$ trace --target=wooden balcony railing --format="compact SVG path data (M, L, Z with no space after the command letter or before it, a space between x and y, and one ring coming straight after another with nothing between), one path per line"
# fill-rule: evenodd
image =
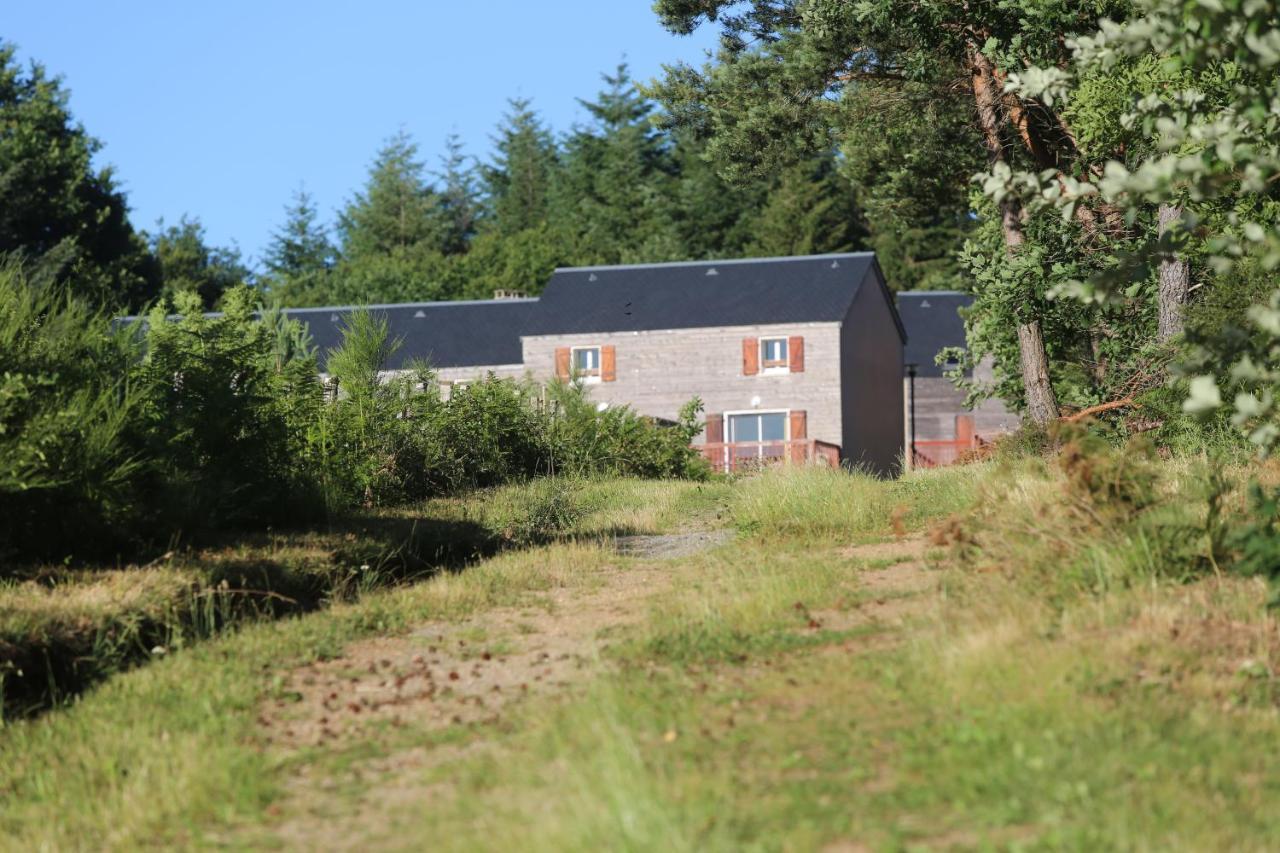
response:
M840 448L836 445L813 439L801 439L789 441L769 441L709 443L697 447L711 464L713 470L719 473L740 472L775 464L818 464L833 467L840 467Z
M982 458L990 451L991 441L976 433L974 420L971 415L958 415L955 419L955 438L950 440L915 440L910 462L912 468L937 468L971 461Z

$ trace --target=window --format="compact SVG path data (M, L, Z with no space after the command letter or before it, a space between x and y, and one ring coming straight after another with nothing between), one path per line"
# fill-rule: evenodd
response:
M760 343L761 349L761 358L762 366L765 371L776 370L787 370L789 366L788 353L788 338L763 338Z
M730 414L729 419L729 441L734 443L743 442L780 442L786 440L787 416L785 412L754 412L742 414Z
M581 377L601 377L601 351L599 347L572 348L572 366L574 374Z

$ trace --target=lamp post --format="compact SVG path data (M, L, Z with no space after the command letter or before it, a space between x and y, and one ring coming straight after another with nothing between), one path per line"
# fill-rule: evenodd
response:
M906 467L908 471L914 470L915 464L916 425L915 402L915 380L919 366L915 363L907 363L905 367L908 380L908 431L909 441L906 456Z

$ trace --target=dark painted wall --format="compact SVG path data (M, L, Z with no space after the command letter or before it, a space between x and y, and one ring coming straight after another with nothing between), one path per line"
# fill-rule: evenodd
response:
M903 347L887 292L878 278L878 268L872 268L841 327L841 400L843 427L842 451L845 463L861 467L883 476L895 476L899 471L904 448Z

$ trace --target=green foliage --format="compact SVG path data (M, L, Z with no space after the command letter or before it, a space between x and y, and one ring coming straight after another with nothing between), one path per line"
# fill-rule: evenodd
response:
M383 254L413 246L426 245L438 249L443 243L443 225L436 215L434 190L425 182L425 167L418 159L418 146L402 131L390 139L379 152L370 169L366 188L352 199L341 213L339 224L344 258L359 258L366 255Z
M859 195L833 146L810 152L779 171L736 183L725 179L706 138L693 129L674 126L623 66L604 76L604 90L582 103L591 120L562 136L554 135L528 100L514 99L494 135L494 154L488 162L472 166L456 137L447 140L438 171L429 177L413 141L402 133L388 142L375 161L366 184L340 214L332 263L326 237L307 199L288 207L286 221L268 250L265 282L274 298L289 306L489 298L498 290L538 294L557 267L568 266L841 251L867 246ZM931 223L896 232L906 283L945 282L928 271L947 263L948 246L941 244Z
M1248 500L1248 516L1244 522L1236 525L1225 535L1223 545L1234 557L1232 566L1235 571L1248 576L1259 576L1265 578L1272 588L1270 607L1280 606L1280 490L1265 487L1256 482L1250 485Z
M657 427L652 419L639 415L626 406L611 406L601 410L592 403L580 384L555 384L548 389L557 409L550 436L557 470L575 475L594 473L651 478L683 477L701 479L709 475L709 468L700 453L691 447L691 442L703 431L699 416L703 409L702 402L695 398L683 406L674 425Z
M924 289L958 290L967 288L956 254L974 225L967 182L983 161L969 106L949 91L949 76L925 82L878 80L848 86L840 99L840 168L853 184L870 233L869 241L891 287L901 290Z
M143 462L128 434L138 410L138 395L127 379L137 348L128 330L109 330L106 316L55 289L31 286L21 269L12 263L0 267L0 464L0 562L19 555L60 556L69 543L114 543L131 518Z
M95 169L91 161L102 145L73 120L68 107L68 95L60 79L48 77L43 67L34 63L26 71L16 62L15 47L0 40L0 255L19 255L28 266L28 277L43 283L70 284L77 294L93 303L114 308L138 308L156 296L160 282L143 243L127 220L128 206L109 169Z
M283 226L274 233L265 253L264 262L268 272L266 284L274 298L290 304L308 304L310 292L319 291L324 292L329 286L327 278L333 266L335 252L326 229L318 221L319 214L310 195L300 189L286 208L286 220Z
M198 221L184 216L176 226L165 227L163 221L159 222L155 235L145 235L163 281L162 297L172 301L181 293L195 293L203 310L210 310L217 306L225 293L238 285L246 284L250 276L248 268L243 264L238 250L213 247L206 245L203 226Z
M331 507L394 504L553 474L586 475L596 473L650 477L703 477L706 473L700 457L689 445L701 428L698 422L699 403L689 403L676 426L663 428L623 407L598 411L579 386L552 385L548 389L491 376L478 382L454 386L446 400L442 397L432 372L425 365L390 375L385 366L400 344L389 337L387 325L366 312L357 310L348 319L342 346L328 354L326 369L337 382L338 399L318 413L310 450Z
M505 235L540 227L548 221L554 174L558 164L558 153L550 133L543 125L527 99L513 99L495 141L496 152L494 162L481 171L487 193L488 215L494 227Z
M314 360L300 353L285 361L278 357L279 339L274 329L254 317L252 292L242 286L227 292L222 316L201 315L198 299L189 293L179 295L175 306L182 316L174 322L166 318L163 302L147 318L146 354L138 369L139 429L144 436L149 465L158 479L157 524L189 531L226 524L259 523L286 519L312 510L309 477L296 463L320 404L321 390Z
M1134 261L1094 275L1069 291L1094 302L1109 302L1131 293L1135 262L1176 260L1190 241L1201 245L1210 268L1220 275L1242 260L1266 273L1280 267L1280 210L1273 185L1280 168L1275 102L1280 95L1280 6L1267 0L1227 0L1217 3L1143 3L1139 15L1120 23L1103 20L1095 33L1073 40L1074 62L1068 67L1037 67L1009 80L1012 91L1047 104L1075 104L1088 129L1086 144L1111 139L1105 160L1078 181L1053 182L1048 174L1008 174L989 182L1036 199L1038 204L1057 206L1066 217L1098 198L1125 211L1130 222L1155 205L1176 206L1182 213L1176 229L1136 251ZM1234 404L1233 421L1263 453L1280 438L1275 401L1275 348L1262 338L1280 339L1280 297L1272 296L1249 309L1248 326L1201 342L1191 354L1189 370L1200 371L1188 384L1187 412L1206 415L1224 406L1224 389ZM1119 103L1105 88L1119 78L1132 89L1130 104ZM1115 118L1128 133L1106 132L1107 118ZM1115 146L1122 138L1127 147L1118 153Z

